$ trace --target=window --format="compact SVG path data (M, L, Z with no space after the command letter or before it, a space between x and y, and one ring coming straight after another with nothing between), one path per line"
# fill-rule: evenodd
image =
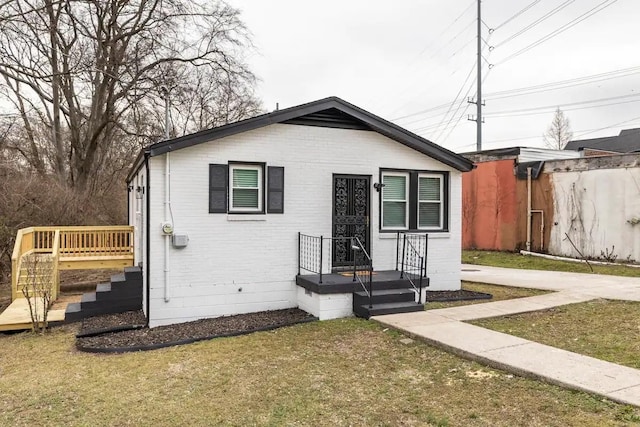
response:
M413 170L388 170L381 170L380 182L384 184L381 191L380 231L387 232L408 230L415 231L425 230L434 231L448 231L448 172L419 171Z
M443 195L442 192L442 175L420 174L418 178L418 229L442 229L442 224Z
M284 214L284 168L279 166L269 166L259 163L230 163L228 164L209 164L209 213L229 213L252 214L262 214L266 212L272 214Z
M404 173L383 173L382 180L384 186L382 190L382 229L403 229L407 228L408 212L407 206L408 200L408 174Z
M229 168L230 172L230 211L250 212L262 211L262 167L258 165L251 165L231 164Z

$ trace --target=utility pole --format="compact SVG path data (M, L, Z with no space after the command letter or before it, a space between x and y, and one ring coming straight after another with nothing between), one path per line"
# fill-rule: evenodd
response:
M476 101L477 109L477 115L476 119L477 125L477 151L481 151L482 147L482 56L481 13L481 0L477 0L478 9L477 14L477 97Z
M467 101L470 103L475 103L477 107L477 111L475 119L469 117L469 120L476 121L477 127L477 132L476 151L482 151L482 123L483 125L482 108L483 104L482 97L482 33L481 6L481 0L477 0L477 93L475 102L471 100Z

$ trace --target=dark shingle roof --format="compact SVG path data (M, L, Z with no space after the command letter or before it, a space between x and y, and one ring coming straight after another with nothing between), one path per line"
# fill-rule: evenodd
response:
M586 148L621 153L625 153L640 152L640 128L622 130L618 136L606 137L571 141L565 146L565 150L574 150L579 151Z
M473 163L465 158L401 127L364 110L337 97L329 97L320 100L297 106L264 114L248 119L169 140L158 142L142 150L129 173L127 183L142 165L143 155L154 156L211 141L247 131L278 123L304 124L314 126L342 127L354 129L365 129L377 132L460 171L470 171L473 167Z

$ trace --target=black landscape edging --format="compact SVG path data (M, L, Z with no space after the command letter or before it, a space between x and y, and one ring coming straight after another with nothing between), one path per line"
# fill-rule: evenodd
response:
M311 317L298 321L279 324L243 331L237 331L216 335L192 338L170 342L154 344L143 346L121 347L107 348L109 347L87 347L80 345L76 339L76 349L88 353L112 353L112 354L143 351L147 351L169 347L189 344L201 341L209 340L217 338L232 337L258 332L268 331L284 327L313 322L320 320L316 317Z
M76 334L76 338L94 337L108 333L121 332L130 330L134 330L141 329L145 327L145 325L123 325L121 326L117 326L108 328L104 328L92 330L85 332L80 332Z
M433 302L445 302L466 301L477 300L492 299L494 295L486 293L473 291L468 291L476 294L472 296L463 296L450 298L438 299L429 299L427 295L426 303Z

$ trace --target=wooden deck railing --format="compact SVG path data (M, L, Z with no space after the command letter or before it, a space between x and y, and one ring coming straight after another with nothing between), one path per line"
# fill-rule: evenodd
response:
M52 276L51 278L53 287L52 291L52 297L51 301L55 301L60 293L59 261L59 257L60 235L60 231L56 230L54 233L54 238L52 244Z
M76 226L72 227L29 227L18 231L12 255L12 300L18 297L18 283L20 275L21 259L32 252L53 254L54 260L56 287L59 286L59 270L77 268L115 268L126 265L132 265L134 255L132 226Z

